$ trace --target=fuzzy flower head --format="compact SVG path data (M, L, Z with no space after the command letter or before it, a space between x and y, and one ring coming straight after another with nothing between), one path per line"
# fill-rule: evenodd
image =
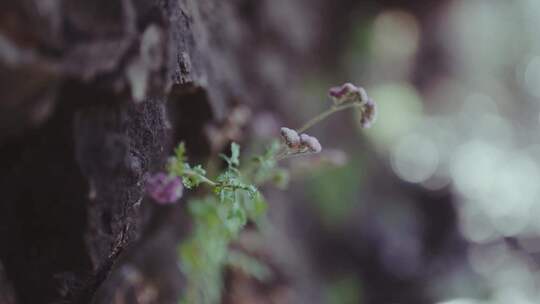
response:
M368 96L365 90L361 87L356 86L350 83L346 83L342 85L330 88L329 93L329 97L333 100L334 104L338 105L346 103L353 103L351 102L363 103L367 102Z
M322 147L320 143L316 137L311 136L307 134L301 134L300 137L301 145L306 148L308 152L314 153L318 153L322 151Z
M180 177L175 176L171 176L161 172L151 175L147 180L146 185L146 191L150 197L158 203L163 204L170 204L174 203L182 197L183 193L183 185Z
M309 153L318 153L322 151L322 147L320 143L317 138L304 133L299 135L298 132L290 128L282 127L280 132L282 138L284 142L287 147L286 155L295 155Z
M282 127L280 131L281 136L285 143L289 148L295 149L299 147L300 143L301 142L300 137L296 131L292 129L284 127Z
M375 102L370 98L368 98L368 100L364 106L363 105L363 109L360 114L360 126L363 128L369 128L373 125L376 120L377 116L377 108Z

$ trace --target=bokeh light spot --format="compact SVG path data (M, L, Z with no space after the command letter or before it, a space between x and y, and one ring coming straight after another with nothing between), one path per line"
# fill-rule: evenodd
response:
M370 139L376 144L378 148L385 150L389 149L394 142L400 137L407 133L421 121L423 108L421 99L416 90L409 85L405 84L389 84L372 88L368 90L371 96L378 103L378 119L373 128L366 132Z
M420 34L418 23L415 17L409 13L404 11L395 10L391 11L386 11L377 16L374 23L373 55L386 58L403 59L412 56L416 51L418 47Z
M462 145L457 150L450 166L450 171L457 189L460 193L469 198L483 198L488 192L493 182L494 178L497 173L497 168L503 153L496 147L488 143L480 141L473 141Z
M411 134L401 139L392 152L391 162L394 172L403 180L414 183L420 183L425 181L432 176L435 172L439 163L439 153L433 141L427 137L415 134Z

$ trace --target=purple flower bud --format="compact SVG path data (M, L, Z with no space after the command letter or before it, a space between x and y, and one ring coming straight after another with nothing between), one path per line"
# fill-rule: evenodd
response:
M339 99L341 98L355 89L355 86L350 83L345 83L345 84L341 86L337 86L330 88L329 92L329 96L335 98Z
M329 95L332 99L336 105L351 102L358 102L363 103L368 100L368 96L365 90L350 83L346 83L341 86L332 87L329 91Z
M310 152L314 153L318 153L322 151L322 147L320 143L316 137L310 136L306 134L301 134L300 136L301 144L307 148Z
M289 128L283 127L282 127L280 131L281 136L289 148L297 148L300 144L300 138L298 134L295 130Z
M375 103L370 97L365 105L364 104L363 110L360 116L360 124L362 128L370 128L373 124L375 121L377 117L377 108Z
M175 202L182 197L183 191L183 185L180 177L175 176L171 176L161 172L159 172L147 178L146 185L146 190L149 196L154 199L157 203L164 204L170 204Z

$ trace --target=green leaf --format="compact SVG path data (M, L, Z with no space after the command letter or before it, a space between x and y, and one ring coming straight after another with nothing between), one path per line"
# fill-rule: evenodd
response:
M246 224L247 222L247 218L245 210L238 205L239 204L234 204L232 208L229 209L229 214L228 212L227 220L235 220L242 226Z
M176 159L180 162L183 163L187 161L186 152L185 144L186 143L182 142L174 149Z
M240 146L237 143L233 142L231 144L231 156L230 160L232 165L237 166L239 166Z
M257 182L249 179L251 174L242 175L239 169L240 161L240 146L233 142L230 148L230 156L221 155L228 165L211 184L213 194L198 200L192 200L187 207L193 221L192 236L179 247L179 254L182 265L182 271L186 274L187 282L186 292L183 299L185 303L192 303L211 304L218 303L223 287L223 271L228 261L229 244L236 239L249 220L257 222L259 218L267 209L267 204L256 186ZM181 143L175 150L175 154L170 163L170 171L181 177L186 188L193 188L205 181L207 173L201 165L191 167L186 161L185 145ZM264 154L256 158L254 164L255 174L262 172L266 180L279 179L286 179L278 176L281 172L276 168L275 153L280 149L279 142L275 141ZM260 279L267 277L269 272L266 266L248 256L233 255L229 262L238 266L246 272Z
M232 144L231 142L231 157L229 157L224 154L220 154L219 156L224 159L227 163L229 167L229 169L233 169L237 171L237 169L233 167L238 167L239 165L240 147L237 143L233 142Z
M185 144L182 142L175 148L174 152L174 156L170 157L167 164L167 170L170 175L181 176L184 174L184 170L186 165L186 163L185 163L187 159L186 154Z
M238 234L247 222L247 218L244 210L240 208L234 208L236 209L231 209L229 210L225 221L225 225L231 237L234 237L238 235Z
M245 190L249 192L248 193L252 199L253 198L258 194L258 192L257 188L253 185L246 185L246 186Z
M206 174L206 172L202 167L201 165L198 165L192 168L190 168L189 164L185 163L184 166L184 172L189 170L192 174L186 175L188 174L184 174L182 178L183 183L186 188L191 189L201 184Z
M206 172L201 165L198 165L194 167L193 166L192 171L193 171L201 176L206 176Z
M250 218L252 219L256 219L266 212L268 206L263 196L259 193L258 193L253 197L252 197L250 201L247 202L246 207L247 210Z
M195 186L195 184L192 178L190 177L183 177L182 180L184 186L188 189L193 189Z
M262 262L257 259L246 254L235 250L231 250L228 254L227 259L227 263L232 266L241 269L244 273L253 277L260 281L266 281L272 278L272 273L269 267Z
M184 164L180 162L174 157L170 157L168 160L166 168L169 175L178 176L182 176L183 174L183 172Z

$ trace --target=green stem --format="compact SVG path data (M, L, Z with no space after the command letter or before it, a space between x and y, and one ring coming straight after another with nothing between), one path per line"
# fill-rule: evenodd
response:
M329 116L334 113L340 111L353 107L360 106L360 104L358 103L346 103L348 104L340 105L335 105L310 120L297 130L298 133L302 133L309 129Z
M191 170L185 170L183 175L192 176L197 176L201 181L202 182L207 184L214 188L220 186L220 187L229 188L233 190L237 190L237 189L249 191L250 189L247 187L240 185L233 185L221 182L216 182L198 173Z
M184 175L192 176L196 176L200 178L202 182L206 183L214 187L218 186L218 183L213 181L202 175L191 170L185 170L184 173Z

